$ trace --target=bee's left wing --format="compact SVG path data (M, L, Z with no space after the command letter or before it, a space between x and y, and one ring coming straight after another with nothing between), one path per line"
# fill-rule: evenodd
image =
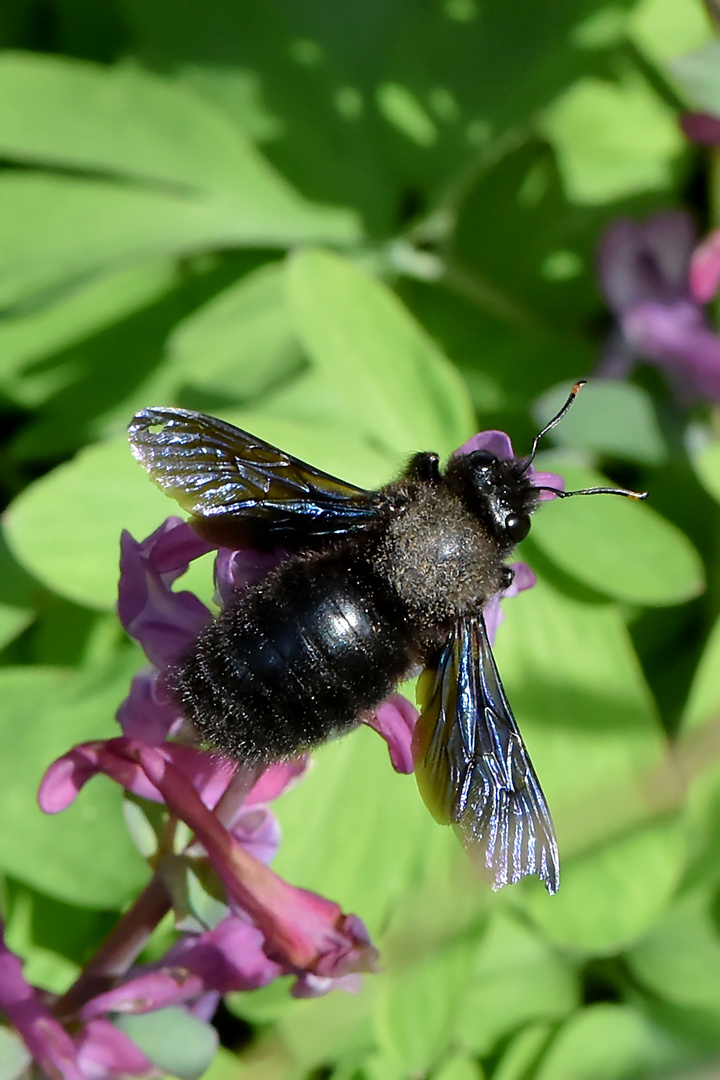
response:
M444 649L415 734L416 779L424 800L438 822L453 825L470 856L492 876L494 889L520 880L524 875L537 874L552 895L559 888L559 861L557 843L550 812L501 683L482 616L467 616L457 623Z
M380 492L364 490L322 472L249 433L219 419L186 409L146 408L135 415L128 429L133 455L143 464L157 484L191 513L191 524L211 541L236 547L247 546L264 548L285 547L292 550L330 536L341 535L372 525L392 510L389 498Z

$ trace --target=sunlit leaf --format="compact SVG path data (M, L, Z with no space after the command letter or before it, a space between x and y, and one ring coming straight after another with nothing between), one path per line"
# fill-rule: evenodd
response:
M310 250L294 257L289 271L289 296L297 333L323 379L354 402L361 425L381 445L406 453L421 449L434 449L443 454L452 451L472 433L472 418L467 394L459 377L428 336L386 287L338 256Z
M560 568L601 593L638 604L660 606L680 603L701 593L704 588L704 571L700 557L689 539L679 528L662 517L648 503L609 495L599 495L561 500L542 506L533 519L532 540ZM549 467L565 476L567 490L598 486L613 487L606 479L588 470L566 465L559 459L551 457L543 460L542 468Z
M538 1080L628 1080L632 1076L652 1075L679 1066L682 1060L681 1048L633 1007L610 1004L598 1004L586 1008L566 1024L551 1045L536 1074Z
M122 818L120 789L102 776L92 781L70 808L52 817L41 813L35 797L46 767L75 743L117 734L113 721L115 710L128 688L132 667L126 662L114 670L80 681L60 669L31 667L0 670L0 740L0 817L6 824L0 832L0 864L4 871L62 900L91 907L120 907L147 878L146 868L133 849Z
M668 108L638 74L629 74L619 83L590 78L581 79L562 95L544 114L542 128L557 150L559 165L569 197L580 203L594 204L612 201L641 191L660 189L668 183L672 166L683 147L682 137Z
M186 1080L198 1080L206 1071L218 1047L218 1034L212 1026L199 1020L182 1008L165 1008L158 1011L135 1015L117 1015L114 1019L114 1024L129 1037L162 1072Z

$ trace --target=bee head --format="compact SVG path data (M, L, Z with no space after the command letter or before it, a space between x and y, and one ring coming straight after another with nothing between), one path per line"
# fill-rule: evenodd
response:
M448 463L445 480L456 490L472 513L479 519L495 540L511 548L526 537L530 529L530 516L538 503L538 493L527 474L524 461L516 459L501 459L487 450L476 450L469 453L452 457Z
M525 458L500 458L487 449L478 449L465 454L455 454L448 463L445 479L482 523L495 540L510 548L524 539L530 531L530 517L540 498L540 491L547 491L560 498L582 495L613 494L640 500L646 498L648 492L637 492L621 488L595 487L570 491L541 484L534 484L531 478L531 468L541 438L556 426L568 412L585 381L580 379L573 387L567 400L559 411L534 438L529 456Z

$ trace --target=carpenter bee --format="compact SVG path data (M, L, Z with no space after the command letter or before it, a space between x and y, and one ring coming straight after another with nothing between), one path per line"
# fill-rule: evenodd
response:
M191 523L207 540L234 548L283 549L288 555L259 585L243 590L201 635L170 677L176 702L204 740L240 761L258 765L284 759L352 728L380 705L401 680L423 667L429 688L415 735L416 776L423 798L438 821L454 825L471 856L490 873L495 888L536 873L552 894L559 888L558 848L549 809L500 681L483 616L483 605L512 582L512 570L504 564L516 544L527 536L540 491L529 476L539 439L565 415L582 383L577 383L562 409L534 440L529 457L502 460L485 450L453 455L442 471L437 453L417 452L398 479L377 491L363 490L318 470L230 424L196 412L172 408L148 408L137 413L128 429L133 452L159 486L191 513ZM557 496L605 492L644 497L621 489L598 488L576 493L552 489Z

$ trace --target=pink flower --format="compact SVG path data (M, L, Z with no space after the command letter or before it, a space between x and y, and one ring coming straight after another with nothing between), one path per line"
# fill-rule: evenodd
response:
M720 402L720 339L709 326L700 303L718 274L717 255L713 246L699 254L692 287L691 262L695 245L695 231L690 217L681 211L654 215L643 222L617 221L604 234L599 248L598 269L601 285L609 305L617 319L617 328L608 341L600 365L602 374L621 378L629 374L638 358L653 363L663 371L680 401L687 402L700 398Z

